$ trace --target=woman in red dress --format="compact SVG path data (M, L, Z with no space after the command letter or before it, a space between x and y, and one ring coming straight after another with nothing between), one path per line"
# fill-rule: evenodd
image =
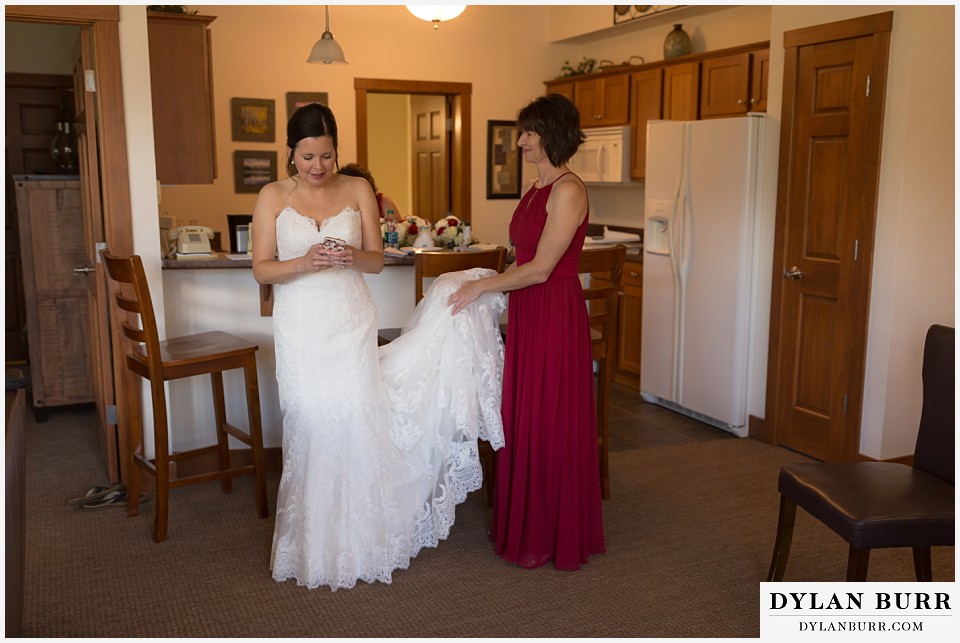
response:
M582 181L565 165L584 140L576 106L564 96L552 94L535 99L517 114L521 134L518 141L524 160L537 166L538 179L527 184L510 223L510 237L516 248L516 262L504 273L464 284L450 299L454 315L486 291L510 291L502 403L505 445L498 453L496 485L491 533L497 553L507 561L531 569L552 561L556 569L575 570L592 555L604 552L592 360L587 312L577 269L589 216L588 196Z

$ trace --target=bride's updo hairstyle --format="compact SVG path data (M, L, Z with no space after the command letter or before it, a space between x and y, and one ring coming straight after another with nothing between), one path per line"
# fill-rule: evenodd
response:
M580 116L577 108L572 101L562 95L553 93L539 97L520 110L517 119L521 132L528 131L537 133L540 137L543 148L552 165L558 167L564 165L578 149L585 139L584 135L580 127Z
M334 114L330 108L319 103L310 103L297 109L287 123L287 139L288 157L287 172L292 175L291 169L293 165L293 152L299 142L305 138L331 136L335 153L338 149L338 130ZM337 168L339 171L339 164L337 159Z

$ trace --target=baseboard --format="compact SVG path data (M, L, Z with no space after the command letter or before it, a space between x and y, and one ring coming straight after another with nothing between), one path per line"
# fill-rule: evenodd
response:
M774 446L775 442L769 426L764 418L751 415L748 418L748 435L749 437Z

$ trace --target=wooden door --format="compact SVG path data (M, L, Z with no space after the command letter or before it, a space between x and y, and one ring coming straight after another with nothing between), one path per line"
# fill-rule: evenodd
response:
M96 94L85 87L86 70L92 69L91 40L90 28L85 27L80 30L80 44L73 74L80 187L83 215L85 263L78 267L86 286L90 333L92 378L94 391L94 400L98 413L98 438L105 467L111 482L120 479L116 419L107 411L115 405L114 385L108 310L109 298L105 273L97 252L104 242L103 212L100 195L100 176L97 158Z
M5 358L8 363L25 363L28 358L27 327L15 191L13 176L31 174L51 174L57 170L50 152L50 144L56 132L56 123L62 104L71 88L71 76L7 73L5 79L5 147L6 157L5 270L6 315L5 332Z
M16 181L17 208L24 276L24 288L27 317L33 406L43 408L92 402L94 398L91 374L91 352L86 284L83 277L72 270L85 261L83 217L79 180L50 177Z
M451 211L451 204L447 196L449 175L446 96L412 95L411 102L413 164L413 214L433 223Z
M766 407L772 412L777 443L825 461L854 460L858 452L870 282L887 57L892 13L785 33L784 100L774 284L768 393L775 397Z

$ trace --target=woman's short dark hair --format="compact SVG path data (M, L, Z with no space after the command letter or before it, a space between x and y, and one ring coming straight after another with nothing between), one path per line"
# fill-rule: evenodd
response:
M532 131L539 135L544 150L551 163L556 167L562 166L570 159L586 138L580 127L580 117L578 109L570 99L555 93L539 97L520 110L517 119L521 131Z
M330 108L319 103L311 103L298 108L290 118L287 125L287 147L290 149L288 163L292 163L292 154L296 146L302 139L312 137L331 136L335 153L338 147L338 130L334 114Z
M358 164L354 163L351 163L339 169L338 173L341 174L359 177L366 179L375 193L378 192L374 178L370 172Z

